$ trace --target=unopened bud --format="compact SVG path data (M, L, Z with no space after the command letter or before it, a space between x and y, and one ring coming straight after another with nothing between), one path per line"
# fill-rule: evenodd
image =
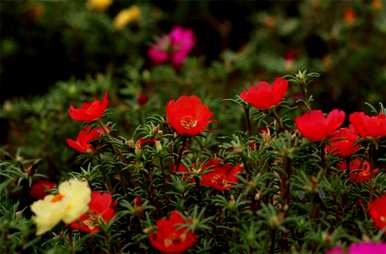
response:
M158 152L162 151L162 145L160 141L158 139L155 143L155 147L157 151Z

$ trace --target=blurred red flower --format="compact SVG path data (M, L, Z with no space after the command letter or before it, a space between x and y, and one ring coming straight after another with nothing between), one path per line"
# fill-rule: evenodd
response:
M189 224L190 222L183 217L179 212L175 210L169 214L169 218L157 220L156 224L157 226L157 233L151 232L149 237L150 243L152 246L163 253L170 253L175 254L182 253L186 250L194 245L197 240L197 236L191 231L185 227L181 227L181 224Z
M355 12L352 8L346 8L343 13L343 18L346 23L350 25L354 23L356 21L357 17L356 13Z
M341 128L336 131L332 135L330 139L329 138L329 143L326 147L325 149L327 153L330 153L336 156L344 157L348 157L360 149L360 145L356 143L359 137L358 134L354 128L350 127L351 128Z
M378 138L381 137L385 137L386 135L386 117L384 114L380 114L375 116L369 116L362 112L357 112L350 114L349 118L350 122L363 138L370 137Z
M71 229L77 229L83 232L90 233L96 233L100 231L99 221L103 220L104 223L108 223L116 214L115 207L116 203L117 202L113 201L111 193L105 192L92 192L91 196L91 200L89 204L89 210L84 214L76 221L70 224Z
M148 101L148 96L147 96L142 92L138 95L137 100L137 102L139 106L144 106Z
M373 175L377 174L379 170L377 169L373 169L371 165L368 161L360 159L361 158L356 158L352 160L351 160L349 164L349 177L350 181L358 183L361 183L369 181L373 176ZM339 168L343 170L347 170L347 164L344 160L338 164Z
M92 122L97 120L102 117L107 107L108 103L108 95L106 91L101 101L97 100L95 100L91 102L85 102L81 104L80 108L75 108L74 106L70 105L68 112L69 115L73 120L81 122Z
M148 55L151 60L154 64L161 64L165 63L170 60L175 67L180 67L183 63L191 50L195 44L195 37L193 31L190 29L185 29L179 26L175 26L172 30L168 35L163 36L155 43L150 47L148 51Z
M187 173L188 171L186 167L181 163L180 163L177 170L177 167L174 163L171 167L171 172L176 173Z
M385 229L386 231L386 194L383 194L383 195L370 202L369 203L368 205L369 213L375 224L380 230Z
M201 176L200 184L203 186L207 186L222 191L231 189L238 181L237 175L243 170L243 165L238 163L235 167L232 164L228 163L223 164L220 159L211 159L203 166L203 170L208 171Z
M81 153L90 153L94 152L94 149L90 142L100 137L104 134L108 132L110 130L107 128L92 128L88 126L82 129L78 134L76 138L76 140L71 139L67 139L67 145L77 151Z
M333 109L326 118L321 110L314 110L307 112L300 116L296 117L295 122L297 128L303 136L312 141L320 141L325 139L334 133L335 130L340 127L343 122L346 114L342 111L337 109Z
M30 196L36 199L43 199L46 195L50 193L50 191L56 188L57 187L56 183L53 182L45 179L40 179L33 182L31 187L30 190Z
M207 126L211 121L210 119L213 115L208 106L202 103L200 98L196 96L181 96L176 101L170 100L167 105L166 112L168 122L174 129L179 135L186 136L194 136L198 135L205 130Z
M268 82L264 81L259 81L256 85L251 87L247 90L240 93L240 98L247 103L258 109L263 110L269 109L274 106L278 105L285 95L287 91L288 87L288 81L280 77L277 77L271 86Z

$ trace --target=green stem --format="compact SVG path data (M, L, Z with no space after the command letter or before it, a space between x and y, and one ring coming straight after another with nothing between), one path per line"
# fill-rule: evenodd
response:
M183 143L181 148L180 148L176 164L176 169L177 171L182 160L183 153L186 147L188 141L188 137L186 136L184 136L183 139Z
M283 130L284 129L284 125L282 120L278 114L275 106L274 108L272 108L273 115L279 126L279 131Z
M252 133L252 128L250 119L250 115L249 113L250 109L246 106L244 108L245 115L246 117L247 129L250 136Z

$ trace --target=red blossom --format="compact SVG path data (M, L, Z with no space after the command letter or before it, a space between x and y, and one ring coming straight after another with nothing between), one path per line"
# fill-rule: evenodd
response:
M238 181L237 175L241 172L243 168L242 164L238 164L234 167L232 164L228 163L223 164L220 159L211 159L203 166L203 170L209 171L201 176L200 184L203 186L207 186L222 191L231 189Z
M163 253L177 254L182 253L194 245L197 240L197 236L193 232L186 228L181 226L181 224L189 224L190 222L183 217L180 212L175 210L170 213L168 218L160 219L156 221L157 229L157 233L151 232L149 237L150 243L152 246Z
M108 223L116 214L115 208L116 202L113 201L111 193L105 192L92 192L91 196L91 200L89 204L89 208L88 212L84 214L76 221L70 224L71 229L77 229L83 232L90 233L96 233L100 231L99 221L103 220L104 223Z
M72 104L69 108L68 113L71 118L76 121L83 122L92 122L97 120L101 118L105 111L107 107L108 103L108 95L106 91L101 101L97 100L97 99L91 102L85 102L81 104L80 108L75 108Z
M351 8L346 8L343 13L343 18L346 23L350 25L354 23L356 19L356 15L355 11Z
M94 147L89 143L92 141L100 137L104 134L108 132L110 130L107 128L92 128L88 126L84 128L78 133L76 140L71 139L67 139L67 142L68 146L81 153L90 153L94 152Z
M278 76L274 81L272 87L267 81L259 81L256 85L251 87L247 90L240 93L240 98L247 103L260 110L264 110L269 109L279 104L285 95L287 91L288 87L288 81Z
M171 167L171 172L176 173L187 173L188 171L186 167L181 163L180 163L177 170L177 167L174 163Z
M344 157L348 157L360 149L360 145L357 144L358 138L358 134L354 128L342 128L335 131L335 132L331 137L328 144L325 149L327 153L330 153L336 156Z
M351 159L349 166L349 177L350 181L358 183L361 183L369 181L373 176L373 175L377 174L379 170L377 169L373 169L371 165L368 161L360 159L361 158L356 158L352 160ZM347 170L347 162L343 161L337 165L342 170Z
M203 104L200 98L196 96L180 96L176 101L170 100L167 105L166 112L168 122L174 129L179 135L186 136L194 136L198 135L203 132L211 121L210 119L213 115L209 109L207 105Z
M148 96L147 96L142 92L138 95L137 100L137 102L139 106L144 106L148 101Z
M133 202L134 206L140 207L142 204L142 200L141 196L135 196L135 199L134 197Z
M346 114L342 111L337 109L333 109L326 118L321 110L314 110L307 112L300 116L296 117L295 122L297 128L303 136L312 141L320 141L325 139L332 135L336 129L340 127L343 122Z
M375 116L369 116L362 112L357 112L350 114L349 118L350 122L355 128L363 138L370 137L376 138L385 137L386 135L386 117L384 114L380 114Z
M382 230L382 229L386 230L386 194L383 194L383 195L370 202L369 203L368 205L369 213L375 224L378 228Z
M36 199L43 199L46 195L50 193L51 190L55 189L57 185L53 182L45 179L40 179L33 182L31 187L30 190L30 196Z
M158 141L160 140L156 138L147 138L141 137L143 138L138 139L136 143L135 144L135 148L138 149L142 149L140 148L144 145L150 145L154 144Z

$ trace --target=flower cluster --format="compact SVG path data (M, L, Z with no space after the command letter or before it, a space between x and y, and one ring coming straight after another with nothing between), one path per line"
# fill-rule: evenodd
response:
M107 107L108 103L108 96L106 92L101 101L97 100L97 99L91 102L85 102L81 104L80 108L76 108L70 104L68 111L69 117L75 121L90 123L99 120L103 115ZM109 132L109 128L104 126L100 127L93 128L90 126L86 126L79 132L75 140L71 139L67 139L68 146L81 153L94 153L94 147L90 143L90 142L99 138L105 134Z
M101 219L105 223L109 222L115 215L115 208L116 202L112 200L111 193L95 192L91 192L87 182L76 179L72 179L62 183L59 185L57 194L51 194L43 196L41 200L36 201L31 205L31 209L34 214L33 220L37 227L37 235L43 234L51 229L61 221L69 225L74 229L78 229L83 232L92 233L96 233L100 231L99 223ZM52 187L56 184L49 182L43 182L41 180L31 187L31 195L37 196L37 194L42 195L41 186L48 186Z
M90 201L91 191L86 181L82 181L75 179L71 179L60 184L58 188L58 193L54 195L53 194L47 195L41 200L35 201L31 206L31 210L36 215L32 218L37 227L36 235L41 235L48 231L61 221L67 224L71 223L80 217L81 214L85 213L88 209L88 204Z

